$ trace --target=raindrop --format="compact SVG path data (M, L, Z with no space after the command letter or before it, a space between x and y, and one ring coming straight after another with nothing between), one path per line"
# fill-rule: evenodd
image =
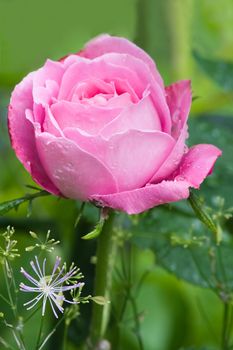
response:
M176 110L172 116L172 120L174 123L178 123L180 119L179 117L180 115L180 111L178 110Z

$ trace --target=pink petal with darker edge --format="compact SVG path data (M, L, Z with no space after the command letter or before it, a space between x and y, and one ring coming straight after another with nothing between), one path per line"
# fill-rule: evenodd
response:
M154 175L150 181L150 183L158 183L165 179L176 170L184 154L185 148L185 141L188 135L187 130L187 121L191 105L192 99L191 85L190 81L179 81L166 88L167 96L167 100L171 115L173 120L173 131L174 129L174 124L177 127L176 134L178 134L177 142L168 157L157 172ZM180 120L180 125L178 126L177 124Z
M26 109L31 110L33 106L32 93L32 83L34 74L34 71L24 78L15 88L12 94L8 112L8 120L9 132L13 149L14 149L18 158L27 170L31 173L33 180L43 187L43 188L52 193L58 195L60 192L51 181L44 170L37 153L36 149L34 128L30 121L26 119Z
M186 153L181 162L179 167L172 177L176 180L184 179L189 182L191 187L198 188L203 181L211 172L215 162L218 157L221 156L222 152L220 149L213 145L207 144L200 144L194 146L190 148L187 154Z
M189 194L189 187L193 187L198 188L205 178L208 176L212 169L217 158L221 155L221 151L216 147L212 145L196 145L186 155L183 160L181 165L178 170L174 179L169 181L163 181L155 185L151 184L139 189L101 196L96 194L92 196L92 199L101 205L126 212L129 214L137 214L159 205L177 201L188 198Z

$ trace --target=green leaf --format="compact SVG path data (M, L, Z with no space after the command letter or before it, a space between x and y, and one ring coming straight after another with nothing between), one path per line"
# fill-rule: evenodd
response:
M202 70L221 87L226 91L233 91L233 62L229 62L220 60L213 60L202 57L197 51L193 51L193 55L196 61Z
M82 203L77 216L74 224L74 228L76 228L78 225L82 217L86 203L84 202Z
M21 204L27 201L28 200L24 197L13 200L4 202L0 204L0 215L2 216L8 212L13 209L17 209L19 206Z
M217 242L219 243L218 236L218 229L216 225L210 216L206 211L202 202L198 196L193 193L193 191L190 191L190 195L188 199L189 202L197 217L210 231L214 233L214 234L217 238Z
M190 134L189 145L201 143L215 143L223 152L223 156L218 159L211 175L205 181L202 185L199 194L204 197L207 207L213 208L210 218L202 213L199 213L203 220L203 215L208 224L206 228L196 216L187 201L183 201L157 207L145 213L130 218L130 223L128 217L125 218L124 227L126 231L131 233L131 239L141 248L148 248L153 250L156 256L158 264L176 276L193 284L208 288L210 286L219 290L219 286L226 291L233 291L233 243L232 236L233 230L232 219L225 219L220 222L221 227L223 231L223 242L218 246L215 241L214 236L208 231L213 225L211 218L215 218L221 209L216 203L217 196L225 197L225 208L232 207L233 190L232 183L233 173L232 158L233 146L232 141L233 119L221 117L217 118L210 117L213 119L201 118L197 120L194 118L190 120Z
M154 251L157 264L164 268L169 272L176 275L177 277L199 286L212 289L216 291L220 297L227 298L229 293L233 290L233 242L223 242L217 246L211 236L198 229L197 234L191 233L173 233L171 232L163 233L154 232L154 234L148 234L144 231L138 232L132 237L133 242L140 246L144 245L146 240L146 247Z
M32 194L27 194L23 197L16 199L4 202L0 204L0 216L2 216L9 212L10 210L14 209L18 209L19 206L24 203L28 201L30 202L34 199L40 197L49 195L51 194L43 190L40 191Z
M82 239L87 240L93 239L99 236L102 230L105 220L102 218L101 218L95 227L94 230L87 234L82 237Z

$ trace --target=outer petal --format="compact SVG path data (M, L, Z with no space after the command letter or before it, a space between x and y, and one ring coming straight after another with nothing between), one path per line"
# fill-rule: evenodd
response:
M33 105L32 94L32 84L34 73L31 73L23 79L21 83L16 86L12 94L9 107L8 118L9 132L11 139L12 146L15 151L17 156L24 166L31 174L33 179L40 185L48 191L55 194L59 194L59 190L54 185L48 177L45 172L38 156L35 143L34 127L26 117L26 111L27 109L31 110Z
M188 186L189 188L189 183L185 181L164 181L160 183L155 185L149 185L145 187L139 189L112 194L103 196L101 195L95 195L91 197L98 205L102 206L111 207L111 208L126 212L129 214L137 214L159 205L161 204L178 201L187 198L189 195Z
M41 87L46 85L46 81L50 80L55 82L59 85L61 81L64 71L64 67L62 63L55 61L49 60L49 58L41 68L37 70L37 74L34 76L33 81L34 88Z
M173 180L168 181L164 181L158 184L153 185L151 184L139 189L112 194L103 196L97 195L92 196L92 199L96 201L101 205L124 211L130 214L137 214L156 206L166 203L178 201L187 198L189 195L189 187L193 187L198 188L205 178L210 173L217 158L221 155L221 151L217 147L210 145L197 145L190 149L182 161L182 163L177 171Z
M178 138L181 132L187 121L189 114L191 106L192 101L191 80L182 80L184 81L179 81L167 87L166 88L166 98L168 106L170 111L172 122L172 136L176 139Z
M122 191L138 188L144 186L149 180L153 174L167 156L174 144L174 140L167 134L157 131L146 132L135 130L130 130L124 133L114 135L114 136L107 140L101 138L84 135L76 129L68 129L64 129L64 135L75 142L79 147L97 158L110 170L117 182L119 190Z
M94 193L105 194L117 191L117 187L113 177L103 164L91 155L81 149L73 142L64 138L57 138L47 133L41 133L36 136L36 142L39 156L46 172L50 178L64 196L75 199L86 200Z
M64 68L62 63L50 60L47 60L44 65L44 66L37 70L33 78L33 90L32 92L33 96L33 100L36 104L40 104L44 106L51 102L51 100L54 96L56 98L58 93L61 80L64 72Z
M191 187L198 188L203 181L211 172L214 164L216 160L222 153L220 149L213 145L205 144L201 144L191 147L187 154L183 158L177 171L173 175L174 180L180 180L184 179L189 182Z
M178 166L184 154L185 150L185 141L188 135L187 130L187 121L191 105L192 99L191 85L190 81L180 81L166 88L167 97L167 101L170 111L173 123L172 128L172 134L177 140L175 145L168 157L157 172L154 175L150 182L153 183L157 183L165 179L167 179L170 174L173 173Z
M79 54L80 55L92 59L96 57L100 56L106 53L113 53L111 52L120 53L124 53L129 54L138 58L144 61L149 67L157 82L163 87L163 81L160 75L154 62L148 54L143 50L128 40L124 38L111 36L106 34L98 36L87 43L84 48Z

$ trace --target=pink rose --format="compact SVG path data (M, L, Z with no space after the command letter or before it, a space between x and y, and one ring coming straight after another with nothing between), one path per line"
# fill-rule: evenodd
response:
M58 62L47 60L44 66L26 76L14 89L9 108L9 130L13 147L19 159L30 173L35 181L48 191L54 194L84 201L96 201L101 205L125 211L130 214L139 213L158 205L183 199L189 197L189 187L197 188L210 172L221 151L213 145L201 144L188 149L185 143L187 136L187 121L192 99L190 81L179 81L166 88L153 60L141 49L126 39L102 35L89 42L81 52L75 55L70 55Z

